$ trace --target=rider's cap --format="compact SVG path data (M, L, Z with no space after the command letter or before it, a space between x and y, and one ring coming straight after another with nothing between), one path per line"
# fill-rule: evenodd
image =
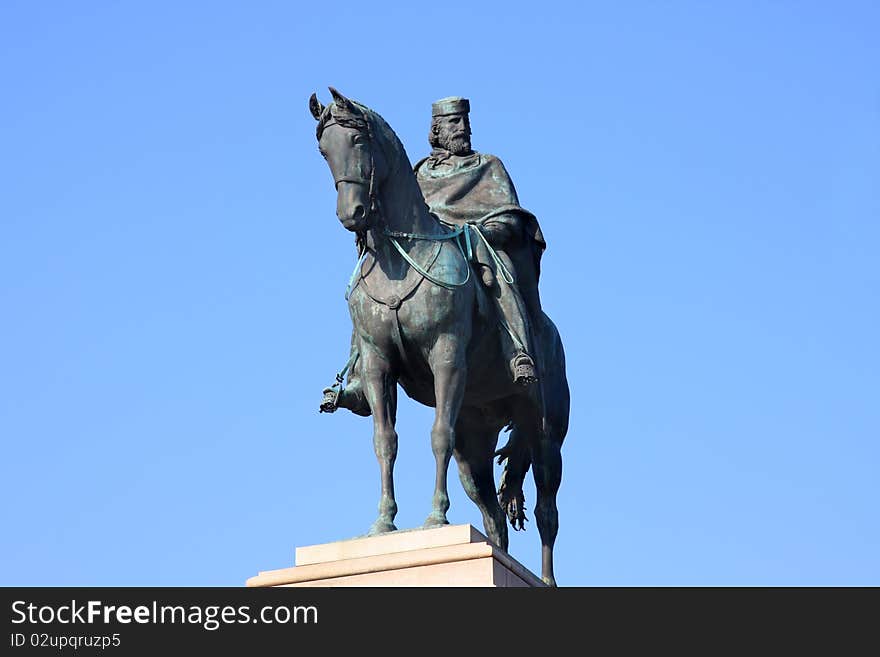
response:
M468 99L461 97L454 96L444 98L437 101L432 104L432 116L440 116L454 114L465 114L469 113L470 107Z

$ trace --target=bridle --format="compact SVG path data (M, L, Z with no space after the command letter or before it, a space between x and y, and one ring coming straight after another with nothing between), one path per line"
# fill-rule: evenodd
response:
M379 214L380 210L380 205L376 189L375 174L376 169L373 148L375 142L369 119L364 115L363 122L365 135L367 139L370 161L370 167L369 178L345 174L334 178L334 185L338 192L338 183L345 182L367 186L370 205L365 218L365 230L370 227ZM322 126L322 130L333 125L339 125L345 127L354 127L358 128L361 126L346 126L344 123L332 118Z

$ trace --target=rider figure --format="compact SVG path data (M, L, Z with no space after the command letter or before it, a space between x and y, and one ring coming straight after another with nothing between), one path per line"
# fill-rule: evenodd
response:
M533 330L541 315L538 281L541 256L546 245L535 216L521 207L513 184L502 162L495 156L472 151L470 137L469 100L459 97L448 97L433 103L429 142L432 147L430 155L414 165L417 180L430 210L443 222L455 225L472 224L493 249L487 249L481 237L474 239L481 276L500 315L503 340L507 350L514 381L522 386L535 382L539 376L532 356ZM491 250L498 256L499 263L492 257Z

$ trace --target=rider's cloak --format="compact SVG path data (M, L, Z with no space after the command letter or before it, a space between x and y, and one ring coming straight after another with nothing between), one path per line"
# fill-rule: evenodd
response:
M512 181L502 162L494 155L475 153L464 156L452 155L444 151L435 151L432 155L421 160L414 167L420 188L431 211L445 222L458 225L470 222L490 221L503 223L524 233L523 244L530 245L537 275L540 271L540 262L546 243L535 215L521 207Z

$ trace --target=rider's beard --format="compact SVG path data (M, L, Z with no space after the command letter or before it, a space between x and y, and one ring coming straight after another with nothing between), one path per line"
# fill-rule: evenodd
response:
M469 138L466 134L461 133L447 137L445 145L446 150L455 155L465 155L471 153L471 143Z

